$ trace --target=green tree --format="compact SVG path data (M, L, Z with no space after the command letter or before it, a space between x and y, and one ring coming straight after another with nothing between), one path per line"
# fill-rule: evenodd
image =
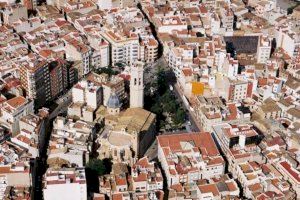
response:
M204 34L200 32L197 32L196 35L198 37L204 37Z
M174 116L173 117L173 121L175 124L175 125L179 126L177 125L182 125L185 121L186 115L185 111L181 108L179 108L176 112Z
M166 112L171 113L175 113L176 111L177 106L179 106L173 101L175 100L171 101L167 103L166 103L164 107Z
M161 115L163 111L162 106L161 106L159 101L157 102L152 106L150 110L151 110L151 112L155 113L157 115Z
M168 89L161 97L161 100L163 104L170 103L168 102L174 101L174 97Z
M157 91L159 95L163 95L166 91L168 86L167 83L166 79L166 75L165 71L161 68L159 68L157 73L157 77L156 84L155 84L157 88Z
M86 168L92 171L98 175L99 176L110 173L112 164L111 159L102 159L104 160L96 159L92 159L87 163Z
M119 72L112 70L114 69L110 66L106 67L105 67L95 70L97 74L98 73L99 74L104 73L108 74L110 76L119 74L117 73Z

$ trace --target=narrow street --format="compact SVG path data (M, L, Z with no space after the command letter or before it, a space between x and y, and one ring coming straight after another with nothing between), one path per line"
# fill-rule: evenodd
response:
M45 173L47 169L47 157L48 157L47 153L51 134L53 126L53 121L59 114L66 113L68 107L71 102L71 90L69 90L66 94L62 95L59 99L55 100L58 105L42 123L44 124L41 127L39 138L38 149L39 147L39 157L36 158L31 161L32 184L31 194L32 192L31 199L34 200L39 200L43 199L42 180Z
M59 105L50 113L49 118L52 119L59 115L59 114L66 113L69 105L71 104L72 100L71 93L72 95L71 91L73 90L69 89L71 90L67 90L69 91L57 100L56 99L56 103Z
M39 157L38 157L31 162L32 185L31 192L31 200L39 200L43 199L43 195L42 182L43 176L45 173L47 169L47 152L50 138L52 129L52 122L53 121L48 118L42 122L42 123L39 140L39 147L38 145L39 151Z

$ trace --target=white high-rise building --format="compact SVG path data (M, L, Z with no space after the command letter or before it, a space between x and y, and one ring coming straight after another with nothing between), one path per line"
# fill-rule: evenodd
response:
M87 198L87 189L85 173L84 168L65 168L61 169L48 169L48 170L44 177L44 186L43 190L44 198L46 200L57 200L61 199L82 200L86 200Z
M143 108L144 102L144 78L144 62L139 61L135 61L131 67L131 71L130 88L130 108L139 108L137 107Z
M260 63L266 63L269 58L270 58L271 50L271 42L270 38L269 38L266 36L261 36L259 39L258 45L257 56L257 62Z

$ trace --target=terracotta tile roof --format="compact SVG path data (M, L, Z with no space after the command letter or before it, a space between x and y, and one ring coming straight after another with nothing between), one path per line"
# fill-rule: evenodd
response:
M182 71L184 75L184 76L188 77L186 76L192 76L192 70L188 68L184 68L183 70L182 68Z
M228 188L229 191L235 191L239 188L237 188L235 183L233 181L231 182L226 182L226 184Z
M258 191L262 189L262 187L260 183L257 183L249 186L250 191L255 192L253 191Z
M208 165L217 165L225 163L224 162L223 158L220 156L221 157L214 158L209 160L207 164Z
M219 196L219 194L220 196L219 191L216 185L217 184L208 184L206 185L199 185L198 188L200 189L201 193L213 193L214 196Z
M134 166L134 167L138 166L143 168L147 168L150 167L151 164L150 164L147 156L144 157L138 160Z
M116 185L127 185L127 183L126 178L123 178L116 176L115 181L116 179Z
M267 140L266 144L267 142L267 146L270 146L268 147L277 145L280 146L285 146L285 143L283 139L279 136L273 138L269 140Z
M183 188L181 184L174 184L176 185L172 185L171 188L172 189L178 192L182 192L183 190Z
M293 168L292 167L290 164L285 161L279 163L289 174L291 176L299 183L300 181L300 173Z
M214 156L219 155L219 152L213 139L210 133L206 132L201 132L203 133L180 134L164 135L157 136L160 147L170 147L171 151L180 151L184 150L181 147L180 142L186 141L187 142L191 141L194 142L196 147L203 149L205 149L205 152L202 152L202 154L206 152L208 156Z
M113 194L112 196L112 200L122 200L123 199L123 195L121 194Z
M142 182L147 181L147 174L145 173L141 173L138 175L138 177L132 179L136 182Z
M237 110L237 108L235 104L233 103L231 103L227 105L228 107L228 111L229 109L230 114L226 116L226 120L233 120L237 119L237 113L238 115Z
M16 109L21 106L26 102L26 99L24 97L20 96L16 97L15 97L6 101L7 104Z

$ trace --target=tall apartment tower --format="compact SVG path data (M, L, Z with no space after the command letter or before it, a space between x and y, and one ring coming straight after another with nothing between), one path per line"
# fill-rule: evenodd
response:
M130 89L130 108L136 108L138 107L143 108L144 102L144 78L144 63L145 62L137 61L132 64L131 69Z

